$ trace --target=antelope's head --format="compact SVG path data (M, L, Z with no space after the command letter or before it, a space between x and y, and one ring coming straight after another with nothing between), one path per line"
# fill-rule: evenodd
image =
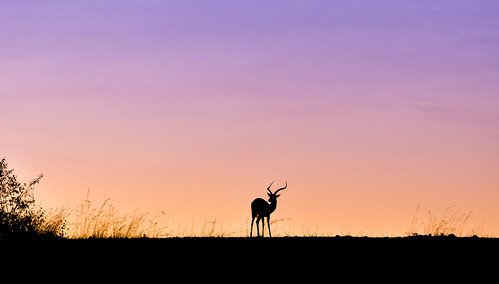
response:
M268 189L267 187L269 199L268 201L271 203L275 203L277 199L280 195L281 194L277 194L279 191L284 190L287 186L287 180L285 187L281 188L277 190L273 193L272 192L270 189L274 181L269 185Z

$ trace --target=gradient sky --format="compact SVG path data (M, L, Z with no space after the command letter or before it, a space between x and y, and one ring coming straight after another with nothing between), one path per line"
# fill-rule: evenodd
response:
M91 198L97 202L108 198L119 209L175 212L175 219L189 224L215 218L226 226L239 228L249 221L251 199L264 196L267 185L274 179L276 189L288 181L289 187L282 193L273 219L288 218L278 226L341 234L402 234L407 231L418 203L424 209L420 217L426 219L425 210L442 210L453 204L462 211L474 211L469 227L480 226L487 233L499 237L499 2L495 1L191 1L89 1L0 1L0 153L25 181L43 172L45 177L37 188L36 198L48 207L79 203L91 187Z

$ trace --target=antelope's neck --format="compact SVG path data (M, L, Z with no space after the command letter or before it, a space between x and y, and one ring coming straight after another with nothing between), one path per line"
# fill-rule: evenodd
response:
M271 202L270 205L269 209L269 213L272 213L274 210L275 212L275 210L277 206L277 201L273 202Z

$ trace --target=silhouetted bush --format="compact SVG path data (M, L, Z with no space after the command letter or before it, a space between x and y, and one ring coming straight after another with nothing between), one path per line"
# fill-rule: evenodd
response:
M46 237L58 237L63 236L65 226L65 222L47 222L45 212L40 208L36 208L33 194L34 186L39 183L44 174L41 174L35 179L26 184L18 181L13 169L8 169L8 165L4 157L0 162L0 238L23 238Z

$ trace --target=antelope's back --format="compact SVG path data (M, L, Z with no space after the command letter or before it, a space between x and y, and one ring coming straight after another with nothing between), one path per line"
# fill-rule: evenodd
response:
M252 216L255 216L259 214L265 213L266 210L269 205L264 199L260 198L256 198L251 204Z

